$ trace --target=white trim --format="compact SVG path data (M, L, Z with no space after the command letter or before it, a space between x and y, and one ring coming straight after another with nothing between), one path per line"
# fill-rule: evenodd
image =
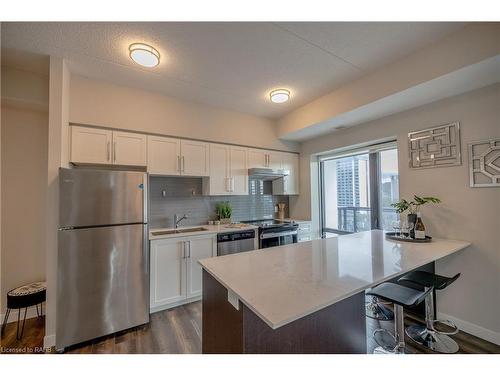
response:
M446 319L451 321L457 325L459 329L465 332L500 346L500 333L482 327L477 325L443 313L437 312L438 319Z
M26 319L34 318L37 317L36 306L34 305L29 307L28 308L26 316ZM11 309L7 323L10 323L18 321L17 320L18 313L17 309ZM24 315L24 308L20 308L20 318L22 322ZM5 316L6 312L0 314L0 324L2 324ZM45 316L45 306L43 306L43 313Z
M201 300L201 295L197 296L195 296L191 298L185 299L172 303L157 306L153 307L150 307L150 314L169 309L179 306L187 304L193 302Z
M54 334L50 334L52 335L48 335L44 336L44 340L43 345L44 349L50 349L53 347L55 347L56 341L56 335Z

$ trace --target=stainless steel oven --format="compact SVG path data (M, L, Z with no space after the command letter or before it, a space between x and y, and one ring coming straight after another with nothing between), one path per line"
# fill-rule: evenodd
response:
M267 231L263 230L259 237L259 248L266 248L290 244L298 242L298 229L287 230L285 231Z
M270 219L259 220L245 221L246 223L258 226L259 249L290 244L298 242L298 224L291 222L286 222Z

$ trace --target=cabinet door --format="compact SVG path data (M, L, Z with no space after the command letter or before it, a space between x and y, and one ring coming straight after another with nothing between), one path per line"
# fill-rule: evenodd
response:
M271 151L269 151L268 153L267 151L268 163L268 168L276 170L282 168L282 159L283 153Z
M284 189L284 194L289 194L293 195L295 194L299 194L299 157L297 154L287 153L283 153L282 158L282 169L288 171L288 175L284 177L283 181Z
M231 194L236 195L248 195L248 165L247 161L248 157L248 153L246 148L231 146L230 149L230 186Z
M207 236L203 237L190 238L187 242L187 256L186 260L187 270L187 298L198 296L202 294L202 269L198 262L198 260L214 256L214 245L216 242L215 236Z
M76 163L107 164L112 164L111 153L112 131L108 130L77 126L71 126L71 162Z
M267 168L267 154L265 150L262 150L249 148L248 151L248 168Z
M230 146L219 144L210 144L210 162L209 195L230 195L229 172Z
M150 292L150 307L154 307L173 303L185 299L186 289L185 242L176 239L170 240L157 240L151 241L151 269Z
M113 131L113 162L118 165L122 165L145 166L147 163L147 144L146 135L134 133L117 131Z
M172 175L180 175L180 140L175 138L152 136L148 136L148 164L147 162L149 174Z
M209 176L209 144L204 142L181 140L181 174L187 176Z

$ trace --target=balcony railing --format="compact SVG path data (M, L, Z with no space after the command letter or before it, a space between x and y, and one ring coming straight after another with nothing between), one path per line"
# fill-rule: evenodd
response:
M365 231L372 229L371 224L371 207L365 207L345 206L343 207L338 207L338 228L325 228L325 231L339 233L341 234ZM385 207L382 209L381 228L387 230L391 230L391 222L397 219L398 215L393 207Z

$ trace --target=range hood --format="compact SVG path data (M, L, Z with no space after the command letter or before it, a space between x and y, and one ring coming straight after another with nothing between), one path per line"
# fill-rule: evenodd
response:
M249 178L262 180L266 181L270 181L278 179L283 177L289 174L288 171L284 170L275 170L268 168L250 168L248 171Z

